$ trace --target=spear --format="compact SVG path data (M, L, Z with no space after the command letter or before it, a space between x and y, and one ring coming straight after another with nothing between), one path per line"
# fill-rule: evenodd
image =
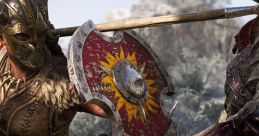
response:
M96 27L97 29L102 32L113 31L130 29L148 27L159 26L163 25L176 24L192 22L203 21L207 20L224 19L234 18L249 15L255 14L259 14L259 9L257 4L256 6L236 7L220 9L215 10L198 12L194 13L187 13L179 15L172 15L153 17L141 19L136 19L109 23L97 24ZM76 27L69 27L65 28L53 29L51 31L53 34L58 35L62 37L67 36L71 36L74 32L79 26L74 26Z

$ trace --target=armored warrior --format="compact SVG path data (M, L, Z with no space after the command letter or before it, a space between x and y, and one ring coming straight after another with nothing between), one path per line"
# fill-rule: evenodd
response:
M232 51L236 56L227 67L226 75L225 90L226 98L224 106L225 110L221 114L219 120L219 124L214 125L196 135L229 135L227 136L237 135L244 136L259 135L259 83L258 85L259 77L259 30L259 18L257 17L246 24L240 31L238 35L236 35L236 43Z
M68 135L68 131L69 125L77 111L88 112L95 115L103 117L109 117L99 106L91 103L83 104L80 103L80 98L77 92L70 83L67 70L66 59L60 47L57 43L58 37L52 35L47 31L53 27L48 20L47 4L47 0L43 1L37 0L0 0L0 43L1 47L0 56L0 135L3 136L25 135L46 136L61 136Z

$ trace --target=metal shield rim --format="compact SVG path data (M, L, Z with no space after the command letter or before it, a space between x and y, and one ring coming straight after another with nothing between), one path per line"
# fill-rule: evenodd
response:
M89 101L93 99L97 99L105 103L110 107L113 112L114 117L116 121L117 122L113 124L115 128L115 134L113 130L113 135L128 135L124 132L124 128L123 126L121 117L119 113L116 109L114 104L104 95L100 93L96 93L96 94L91 91L87 83L86 77L85 77L82 59L82 52L84 44L89 34L92 32L96 33L98 35L108 42L116 43L120 42L123 38L124 33L125 33L131 36L142 44L144 48L148 51L153 58L159 71L165 80L166 82L167 88L163 90L161 90L161 93L166 93L170 92L174 95L174 88L169 76L164 66L158 57L145 40L141 38L138 34L131 30L127 30L121 31L116 32L113 37L110 37L103 34L97 30L93 22L89 20L76 30L76 31L73 35L69 44L68 57L68 71L70 76L70 80L74 83L77 90L81 90L82 95L85 97L85 101ZM160 103L161 105L159 106L163 107L162 103ZM162 110L165 116L166 115L164 111ZM81 83L83 84L78 84Z
M77 29L73 35L70 41L68 51L68 56L67 54L68 60L68 69L70 81L74 84L79 93L80 93L85 97L82 99L85 99L83 103L96 99L107 104L110 108L113 113L114 118L116 121L116 123L113 123L113 131L116 131L111 135L127 135L124 131L124 130L121 117L119 113L116 109L115 106L107 97L100 93L96 92L91 92L87 83L87 82L84 71L82 59L82 54L84 43L91 32L95 32L96 28L94 24L91 20L89 20Z
M162 62L147 42L142 38L134 31L132 30L128 30L118 31L114 32L114 33L113 37L110 37L97 30L94 30L94 32L104 40L107 42L114 43L118 43L122 41L124 37L125 34L127 34L131 36L141 44L147 51L152 57L154 60L158 69L162 76L165 80L167 87L166 87L162 90L161 90L160 94L162 94L170 96L175 94L174 87L169 75L165 68L163 63ZM165 116L166 118L167 116L167 114L164 108L163 102L160 95L160 106L162 111Z

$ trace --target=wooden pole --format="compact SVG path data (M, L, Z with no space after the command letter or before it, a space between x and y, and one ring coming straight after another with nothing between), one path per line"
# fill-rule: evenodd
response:
M148 27L158 26L172 24L176 24L192 22L203 21L207 20L224 19L239 17L254 14L258 14L258 6L248 6L246 7L239 7L220 9L216 10L206 11L194 13L188 13L180 15L172 15L153 17L141 19L137 19L124 21L120 21L116 22L99 24L96 25L97 29L102 32L113 31L130 29ZM67 36L71 36L78 27L77 25L76 27L72 27L56 29L51 30L52 33L56 35L60 35L62 37Z

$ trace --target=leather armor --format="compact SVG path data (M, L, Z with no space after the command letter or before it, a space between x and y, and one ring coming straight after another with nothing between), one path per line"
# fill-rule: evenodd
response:
M225 107L226 112L228 115L228 117L237 113L248 101L252 100L253 96L254 96L255 92L254 88L249 88L244 85L248 82L249 74L249 66L251 66L253 62L252 63L251 54L251 46L247 48L243 49L239 55L234 58L228 66L227 69L226 73L225 92L226 96Z
M237 113L247 102L253 100L258 90L256 87L258 82L259 76L259 72L258 70L259 66L258 61L259 63L259 37L258 39L259 31L259 19L257 18L250 21L241 29L239 33L236 37L236 44L233 50L234 53L239 53L235 57L230 63L227 68L226 74L225 91L226 95L225 108L228 117L233 115Z
M258 28L258 18L254 19L256 20L251 21L252 23L248 32L250 32L246 39L248 42L241 41L244 43L247 43L247 45L241 45L243 49L239 50L239 54L235 57L227 67L226 76L225 90L226 98L224 106L226 111L228 120L233 117L237 119L232 120L232 129L241 135L259 135L259 126L258 128L259 122L259 114L258 105L259 107L258 99L259 101L258 95L259 90L258 86L259 76L259 48L258 50L259 45L258 32L257 34ZM251 107L251 102L254 108L248 108ZM238 42L237 40L237 44L241 44Z
M240 32L236 37L236 44L232 51L237 54L227 67L226 76L225 89L226 99L224 105L225 111L222 112L219 119L219 123L213 125L195 135L196 136L250 136L259 135L259 81L259 42L259 21L258 17L253 20L249 21L240 31Z
M70 83L68 77L66 70L66 66L62 62L55 66L55 62L59 59L56 58L54 63L48 63L51 68L47 68L48 70L43 70L43 75L39 75L41 72L37 75L33 75L31 78L26 81L26 85L11 93L7 92L3 93L6 98L1 98L3 102L0 106L0 135L3 136L64 136L68 135L69 125L75 115L76 111L73 107L78 103L76 96L71 96L68 91L66 86ZM0 78L0 84L10 84L4 75L5 71L8 71L8 66L7 55L2 55L6 53L1 52L2 57L0 64L0 71L2 75ZM7 90L6 86L2 86L6 89L1 88L0 91ZM40 83L39 84L38 80L45 80ZM39 85L39 87L34 87L34 84ZM58 76L60 79L56 80Z

